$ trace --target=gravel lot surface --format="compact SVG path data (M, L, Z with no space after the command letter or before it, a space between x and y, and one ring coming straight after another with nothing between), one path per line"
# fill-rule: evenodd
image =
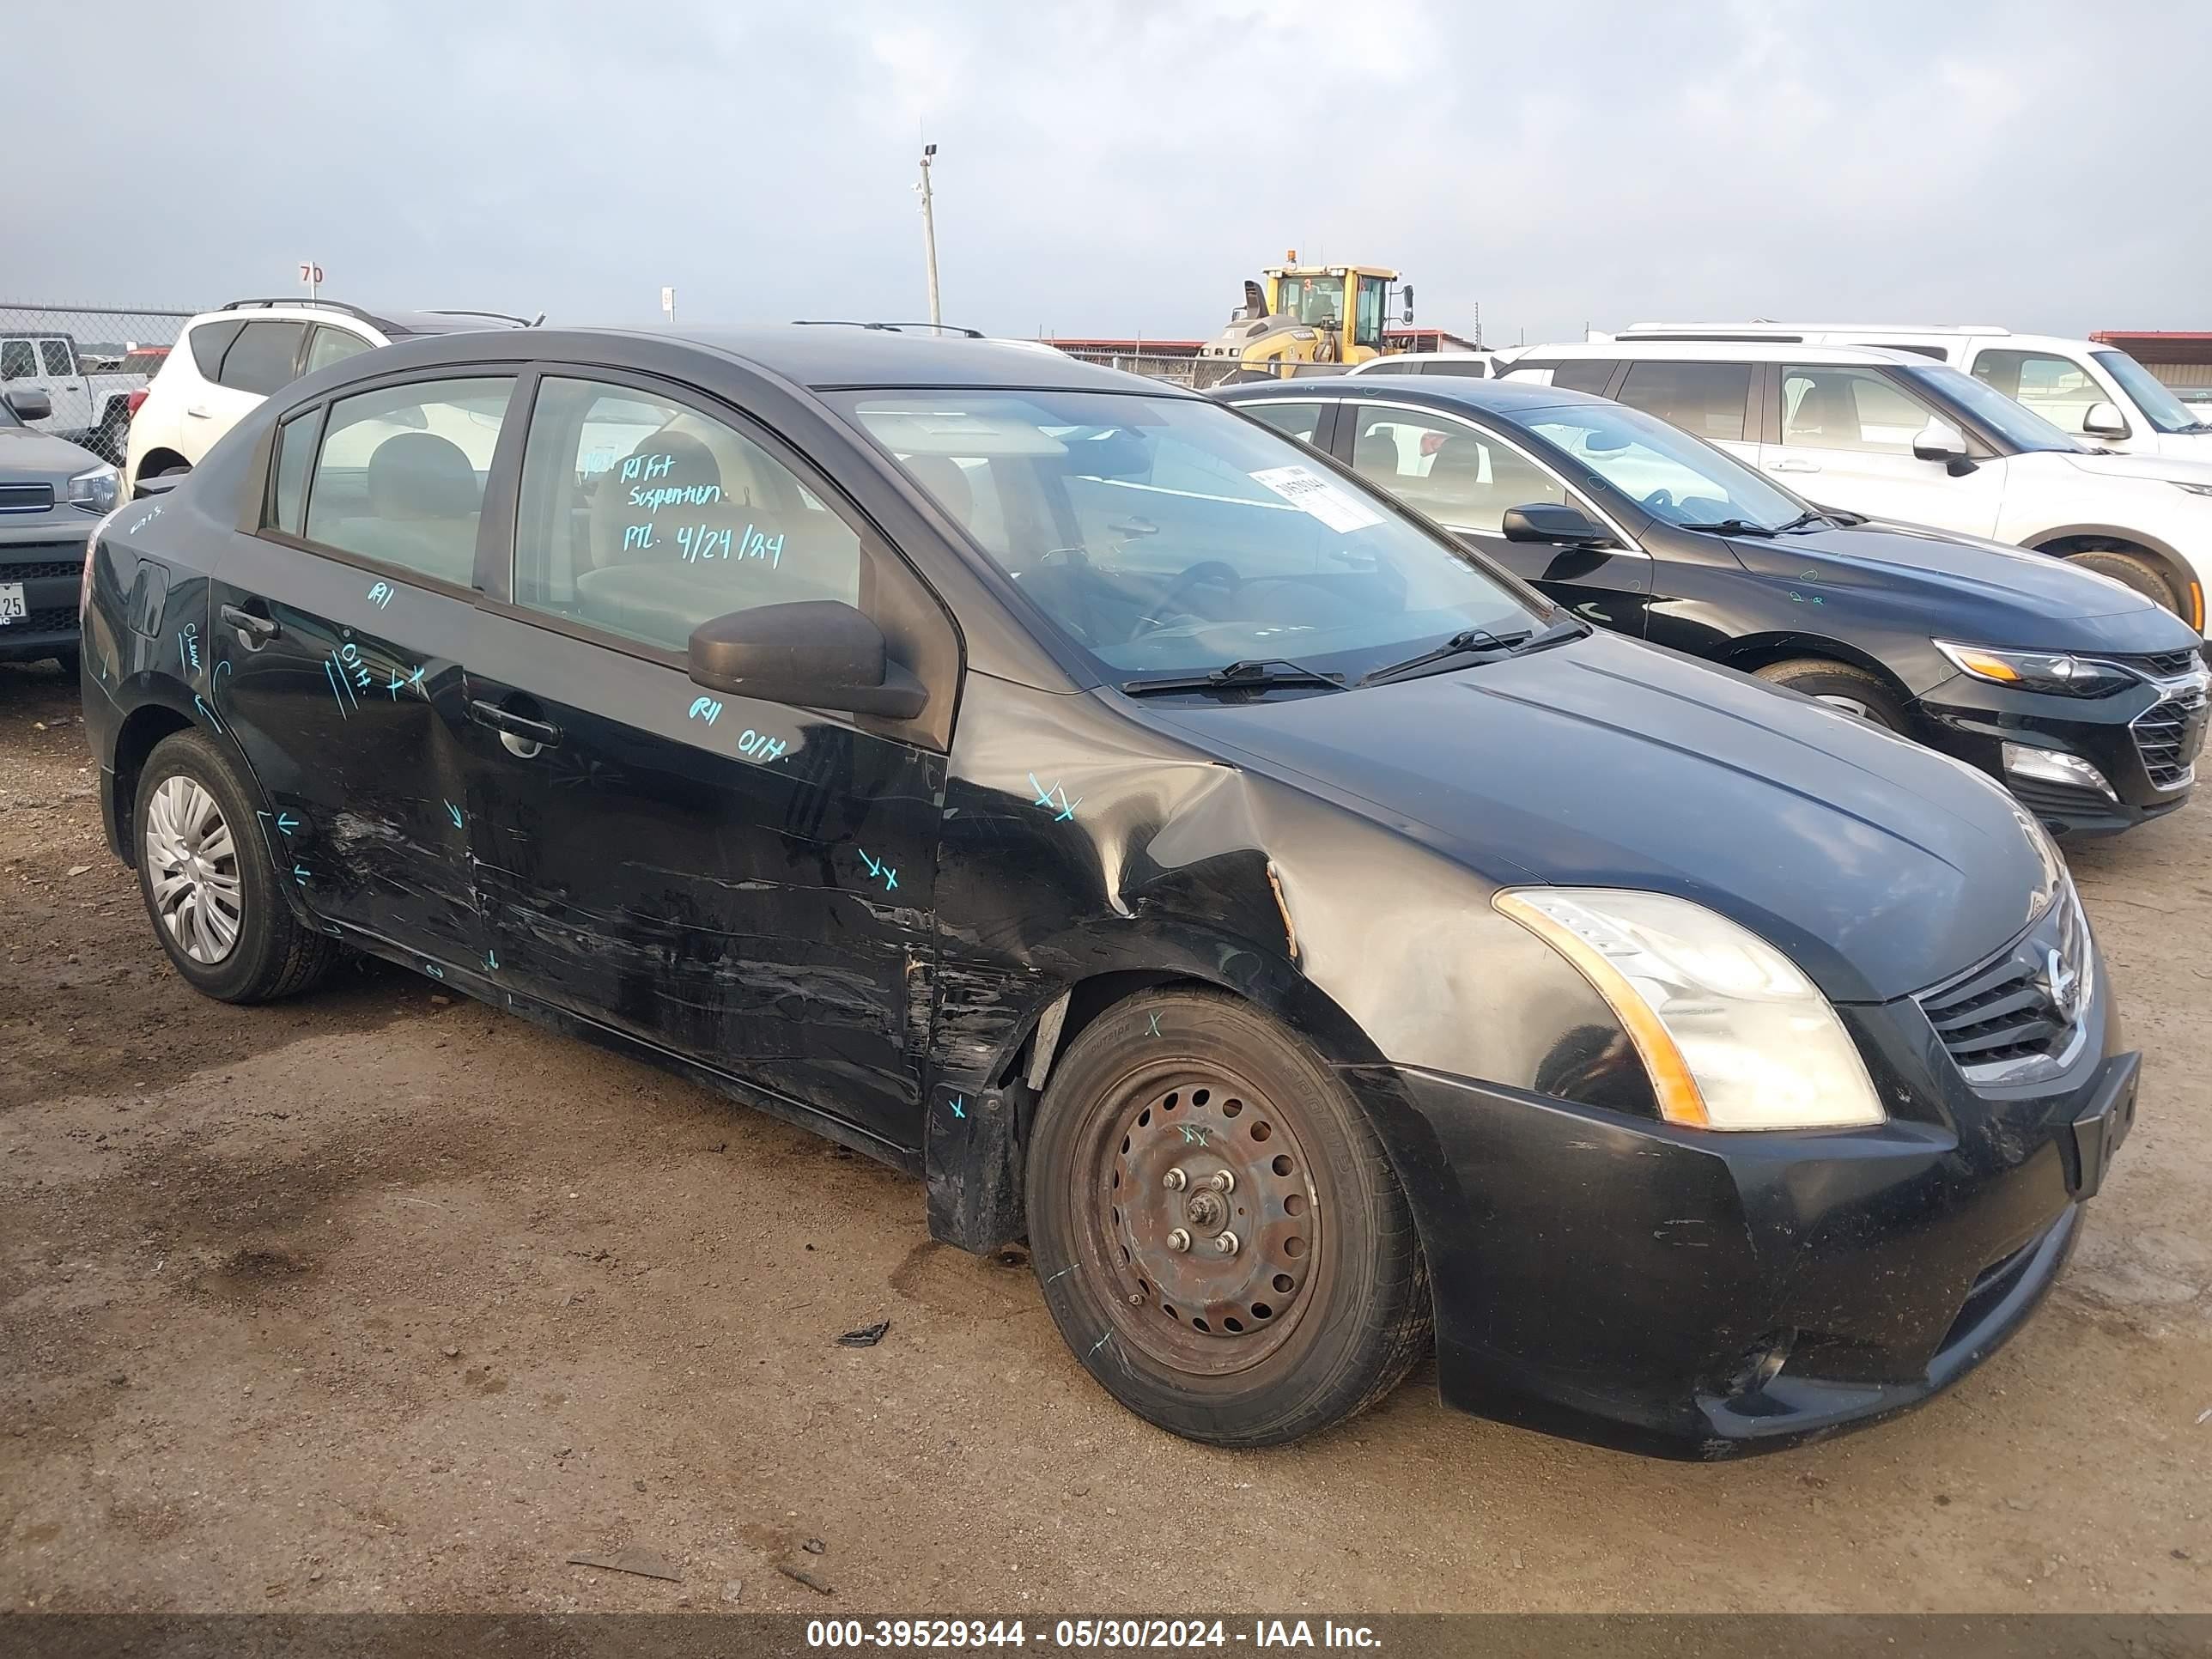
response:
M927 1240L917 1185L809 1136L381 965L351 968L296 1003L239 1010L199 998L167 967L128 872L105 849L73 686L46 668L0 668L0 1609L760 1609L810 1613L1437 1610L2212 1610L2212 1095L2204 1039L2212 984L2212 804L2073 857L2147 1070L2142 1116L2059 1289L2013 1345L1927 1409L1838 1443L1717 1468L1640 1461L1444 1413L1426 1370L1348 1428L1289 1450L1231 1455L1167 1437L1115 1407L1062 1350L1025 1263L973 1260ZM629 1552L677 1581L571 1565ZM837 1334L886 1318L879 1346L839 1348Z

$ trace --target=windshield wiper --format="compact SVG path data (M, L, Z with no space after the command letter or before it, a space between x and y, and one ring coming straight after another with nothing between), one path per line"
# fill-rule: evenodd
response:
M1434 648L1370 672L1355 683L1359 686L1384 684L1403 678L1410 678L1455 657L1474 657L1486 661L1549 646L1570 638L1582 638L1589 630L1582 623L1565 618L1539 631L1522 629L1503 633L1484 629L1464 629Z
M1771 538L1777 532L1775 529L1733 517L1716 521L1684 523L1678 527L1685 530L1731 535L1745 535Z
M1778 535L1816 524L1826 525L1831 521L1825 512L1816 509L1808 511L1775 528L1772 532Z
M1124 681L1120 688L1124 694L1134 696L1179 692L1243 692L1284 688L1314 687L1340 690L1346 689L1343 675L1320 672L1282 659L1240 659L1202 674L1168 676Z

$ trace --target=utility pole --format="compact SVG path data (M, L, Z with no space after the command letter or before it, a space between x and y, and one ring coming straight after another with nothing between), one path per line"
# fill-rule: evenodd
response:
M920 161L921 174L918 188L921 195L927 266L929 319L933 325L941 324L941 317L937 259L934 237L931 173L933 161L938 148L935 143L925 143Z

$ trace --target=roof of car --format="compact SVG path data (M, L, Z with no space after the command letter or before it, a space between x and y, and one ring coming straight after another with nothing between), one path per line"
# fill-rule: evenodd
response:
M1846 366L1926 365L1932 360L1914 353L1869 346L1820 346L1789 343L1733 340L1671 341L1619 339L1596 343L1565 343L1527 347L1504 354L1498 372L1509 375L1515 368L1570 359L1628 360L1636 359L1765 362L1786 360L1794 363Z
M1108 391L1185 397L1196 395L1166 383L1083 362L1061 352L1038 350L1032 345L843 324L793 324L676 331L672 337L717 349L815 390L839 387L988 387Z
M1457 377L1399 377L1372 374L1317 378L1299 376L1294 381L1246 382L1218 388L1215 395L1231 402L1293 401L1315 395L1355 396L1367 401L1402 397L1504 412L1573 404L1601 404L1608 401L1595 395L1533 381Z

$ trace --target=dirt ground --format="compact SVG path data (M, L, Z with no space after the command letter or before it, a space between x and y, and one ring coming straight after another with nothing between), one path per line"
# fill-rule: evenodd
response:
M386 967L353 968L301 1001L239 1010L198 997L160 956L130 875L104 848L73 687L47 669L0 669L0 1609L756 1609L797 1612L1477 1610L2208 1610L2212 1598L2212 1092L2202 1036L2212 996L2212 804L2074 857L2147 1069L2142 1116L2067 1277L2021 1337L1944 1398L1891 1425L1812 1449L1714 1468L1642 1461L1444 1413L1425 1370L1349 1427L1289 1450L1230 1454L1174 1440L1113 1405L1062 1349L1026 1267L970 1259L927 1240L917 1185L805 1134ZM680 1583L569 1565L630 1548L659 1559ZM843 1349L837 1334L887 1318L879 1346Z

